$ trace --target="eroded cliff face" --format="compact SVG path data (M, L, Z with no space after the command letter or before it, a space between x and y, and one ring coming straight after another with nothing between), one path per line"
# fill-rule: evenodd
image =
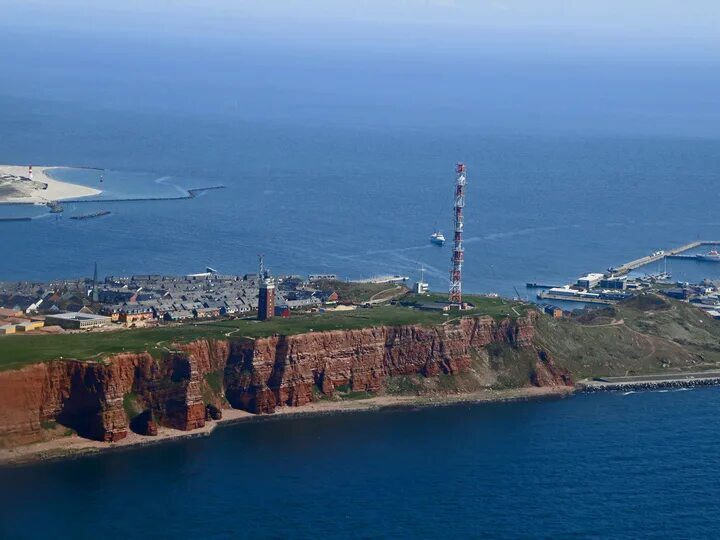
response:
M199 341L176 345L159 359L147 353L115 355L100 362L54 361L0 373L0 444L15 445L41 439L50 421L76 430L83 437L113 442L126 436L131 425L142 425L151 435L157 424L183 430L201 428L208 418L219 417L218 407L229 406L255 413L273 413L278 406L302 406L322 396L332 396L338 390L358 392L382 392L386 378L405 375L431 377L441 374L453 375L471 370L474 357L491 343L532 352L537 361L525 383L539 385L560 385L573 384L569 374L558 368L546 354L533 348L535 313L531 312L526 318L497 322L490 318L462 319L458 324L433 327L405 326L331 331L239 341Z
M56 422L74 430L81 436L102 441L118 441L127 435L130 421L124 401L130 398L143 409L151 411L160 424L181 429L192 429L203 426L205 421L205 407L200 390L201 375L194 366L195 362L183 356L171 355L159 360L146 353L116 355L102 362L86 362L62 360L28 366L22 369L0 373L0 444L20 444L41 439L48 425Z
M382 390L386 377L420 374L428 378L440 374L456 374L471 368L471 350L482 348L491 343L503 343L516 347L532 347L534 314L517 322L505 321L498 323L490 318L464 319L457 325L430 327L414 326L386 327L304 334L293 336L278 336L246 343L236 344L232 347L224 371L226 398L233 407L256 413L271 413L279 406L301 406L314 400L314 392L331 395L341 386L353 392L377 392Z

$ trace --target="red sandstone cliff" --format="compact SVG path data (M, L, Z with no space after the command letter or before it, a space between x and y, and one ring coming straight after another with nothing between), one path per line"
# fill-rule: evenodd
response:
M380 392L387 378L402 375L419 375L430 377L440 374L456 374L471 369L473 354L491 344L503 344L515 349L533 350L535 313L531 312L526 318L497 322L490 318L462 319L459 323L433 327L407 326L330 331L239 341L200 341L174 345L174 351L157 360L147 353L115 355L100 362L54 361L0 373L0 444L15 445L42 439L45 424L51 420L74 429L82 436L111 442L126 437L131 420L125 401L130 399L133 405L142 409L144 428L152 432L158 424L188 431L203 426L207 417L217 417L219 413L214 406L228 405L256 413L271 413L279 406L302 406L314 400L317 394L333 395L338 387L355 391ZM535 367L526 382L540 386L573 384L571 378L540 350ZM213 374L222 385L220 392L207 382Z
M200 394L200 376L189 359L171 356L158 361L147 353L116 355L103 362L85 362L62 360L28 366L22 369L0 373L0 441L9 440L11 445L41 439L43 425L53 420L77 431L79 435L97 440L114 441L124 438L127 434L129 422L124 406L124 397L130 395L145 408L152 411L161 424L182 429L192 429L205 425L205 407Z

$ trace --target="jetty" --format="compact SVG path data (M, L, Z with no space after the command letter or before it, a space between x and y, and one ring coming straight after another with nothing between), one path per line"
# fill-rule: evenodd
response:
M27 221L31 221L33 217L0 217L0 222L14 222Z
M101 210L103 211L98 211L93 213L74 216L71 216L70 219L77 220L83 220L95 218L105 216L111 214L111 212L109 211Z
M704 246L716 246L720 245L720 241L712 240L708 240L702 241L698 240L666 251L662 250L640 258L631 261L610 269L613 274L618 275L623 275L643 266L659 261L666 257L676 257L688 251Z

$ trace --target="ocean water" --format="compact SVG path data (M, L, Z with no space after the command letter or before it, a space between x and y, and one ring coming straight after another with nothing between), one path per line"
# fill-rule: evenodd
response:
M556 60L463 51L382 51L370 43L361 51L285 43L241 34L220 42L205 34L191 40L159 34L152 39L110 32L100 36L90 28L69 33L48 24L43 36L54 43L49 50L24 26L7 25L0 34L0 65L23 84L0 87L0 163L104 168L104 198L176 195L191 187L227 186L186 201L106 202L69 205L66 217L47 216L43 208L0 207L0 216L34 215L32 222L1 223L0 280L68 278L91 275L95 260L101 275L198 272L209 266L228 274L255 271L258 253L265 253L267 266L275 273L335 273L344 278L359 278L398 272L416 279L423 264L432 289L447 290L451 248L430 246L429 236L436 227L450 235L454 162L468 163L464 286L466 291L525 295L525 282L564 283L651 252L699 238L720 239L720 221L716 216L717 185L720 180L720 70L696 63L672 67L684 84L669 84L666 65L649 62ZM78 169L56 172L65 179L99 187L99 171ZM720 278L720 264L689 267L690 276ZM101 219L74 221L67 216L103 209L113 213Z
M11 539L54 537L178 539L285 538L308 539L341 538L555 538L715 538L715 517L720 509L720 478L714 472L718 466L720 388L685 391L581 395L564 400L455 406L423 410L354 414L252 423L221 428L211 436L139 450L0 471L0 537Z
M98 203L69 204L64 217L49 216L41 207L0 207L0 215L34 215L33 222L0 223L4 255L0 260L0 279L47 279L90 275L97 260L101 275L143 273L192 273L211 266L225 273L245 273L255 270L257 253L265 253L267 265L276 273L335 273L344 278L360 278L382 273L399 273L417 279L422 264L433 290L447 290L451 246L433 247L427 239L436 226L450 235L454 161L461 158L468 162L469 174L466 226L465 290L515 295L514 286L524 295L525 282L566 283L589 271L599 271L650 252L698 239L720 239L720 222L716 218L716 189L720 167L720 141L652 138L488 135L472 132L453 134L440 128L425 130L282 126L257 125L251 139L244 138L247 125L199 126L191 122L172 131L164 127L152 134L153 144L139 148L120 138L113 144L126 148L127 155L108 157L108 148L83 148L88 157L80 158L75 147L63 152L29 152L30 142L19 148L3 148L0 161L21 162L38 153L33 162L107 168L101 185L98 171L74 169L55 171L57 177L107 189ZM720 278L720 265L674 262L670 264L678 279ZM203 192L197 199L176 201L102 202L102 198L174 197L191 188L225 185L223 190ZM83 221L68 220L67 216L97 210L112 211L108 217ZM177 141L181 130L202 142Z
M447 290L451 248L430 246L428 238L436 227L450 234L454 162L468 163L464 290L526 295L525 282L559 284L695 238L720 239L717 199L720 171L720 76L712 50L685 60L680 49L652 59L625 54L583 57L526 47L519 35L455 33L451 43L442 32L408 40L400 28L373 26L364 43L353 28L296 29L283 16L271 20L177 20L176 8L157 11L156 24L139 15L78 6L64 18L46 17L44 3L9 3L0 16L0 73L9 75L0 86L0 163L67 166L55 173L62 179L99 187L100 167L106 192L97 202L68 204L61 218L40 207L0 206L0 217L30 215L33 221L0 223L0 280L90 277L96 261L101 275L198 272L210 266L224 273L254 272L259 252L274 273L336 273L344 279L396 272L416 278L421 264L433 290ZM567 400L473 406L263 422L220 429L210 438L0 472L0 538L414 538L701 538L717 536L714 518L718 512L718 388L682 392L584 395ZM675 279L720 278L720 264L671 261ZM201 193L195 199L111 202L114 198L169 197L218 184L226 189ZM110 216L77 222L68 216L109 209ZM464 44L475 37L498 43Z

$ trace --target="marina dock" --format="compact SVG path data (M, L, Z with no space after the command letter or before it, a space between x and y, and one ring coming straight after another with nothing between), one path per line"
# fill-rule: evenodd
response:
M616 275L623 275L643 266L659 261L666 257L676 257L686 252L699 247L706 246L716 246L720 245L720 241L695 241L679 247L665 251L659 251L623 264L610 270Z
M611 305L628 298L632 293L626 292L627 273L652 263L668 258L673 258L714 262L720 262L720 257L714 251L707 255L686 254L689 251L704 246L720 246L720 240L698 240L667 250L660 250L623 264L617 267L612 267L603 273L591 273L579 278L575 284L570 284L558 287L550 287L541 283L526 283L527 288L543 289L537 294L537 298L544 301L551 300L574 302L589 304ZM670 278L669 274L663 273L649 277L653 281Z

